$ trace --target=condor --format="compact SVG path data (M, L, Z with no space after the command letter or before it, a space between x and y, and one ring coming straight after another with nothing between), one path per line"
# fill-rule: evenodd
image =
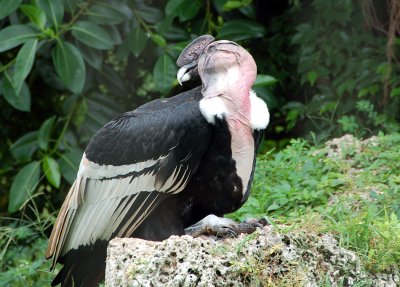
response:
M237 233L247 226L221 217L225 214L235 211L247 200L252 180L256 157L256 150L263 132L269 121L269 113L266 105L251 89L256 77L257 70L255 62L250 54L236 43L224 40L217 41L211 36L205 35L196 39L184 49L177 61L180 68L177 78L180 83L199 75L202 82L201 86L167 99L156 100L115 118L95 134L84 152L76 179L63 204L50 237L46 257L53 259L52 269L58 262L64 265L51 285L74 286L97 286L104 278L107 243L114 237L134 237L149 240L163 240L172 235L190 234L194 236L211 231L221 234Z

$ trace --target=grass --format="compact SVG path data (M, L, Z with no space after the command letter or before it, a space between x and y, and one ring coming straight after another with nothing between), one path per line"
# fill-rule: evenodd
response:
M400 134L380 136L371 141L360 143L342 143L340 147L341 153L335 156L329 147L315 147L302 140L293 140L287 148L275 153L271 152L259 157L250 198L240 210L229 216L240 220L250 217L265 217L275 223L285 223L279 230L283 233L296 229L300 229L309 232L334 234L341 246L355 251L361 258L365 269L372 273L399 273L400 264ZM0 231L0 286L48 286L57 271L53 273L49 272L50 262L44 260L47 239L44 231L50 223L47 219L55 217L45 210L38 211L33 201L30 203L32 218L24 217L12 220L2 220ZM322 282L320 286L329 286ZM360 286L367 286L360 282Z
M26 209L21 214L21 218L0 218L0 286L10 286L14 287L25 286L49 286L57 271L51 272L50 269L51 262L45 259L45 251L47 247L47 237L45 233L54 220L54 215L50 215L46 208L40 211L35 201L41 197L39 192L36 197L31 197Z
M329 147L318 148L310 146L303 140L293 140L287 148L275 154L271 153L259 158L255 175L251 196L242 208L230 216L236 219L265 216L271 221L283 223L289 226L286 232L295 229L302 229L311 232L328 232L334 234L339 241L341 246L355 251L360 257L366 270L373 273L385 272L398 274L400 267L400 134L384 135L365 142L343 142L334 148L341 152L335 155Z

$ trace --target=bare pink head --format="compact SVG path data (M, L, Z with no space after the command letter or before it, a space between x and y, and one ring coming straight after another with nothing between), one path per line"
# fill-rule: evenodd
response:
M257 70L256 64L252 56L243 48L237 44L230 41L222 40L220 41L213 42L204 49L198 61L198 72L202 81L202 90L204 97L210 97L221 96L222 94L233 95L248 95L253 84L256 78Z

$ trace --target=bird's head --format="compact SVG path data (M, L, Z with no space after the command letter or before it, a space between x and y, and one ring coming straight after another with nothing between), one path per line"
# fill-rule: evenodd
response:
M202 81L202 92L204 97L214 97L223 94L237 93L242 90L248 94L256 78L257 68L253 57L243 48L234 42L225 40L214 41L213 36L205 35L196 39L183 50L176 63L180 68L177 75L178 82L181 83L187 81L196 76L199 75Z

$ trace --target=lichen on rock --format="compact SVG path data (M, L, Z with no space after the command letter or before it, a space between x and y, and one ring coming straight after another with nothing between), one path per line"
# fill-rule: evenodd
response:
M329 286L362 286L380 286L393 287L399 284L399 278L391 275L374 277L363 270L359 258L352 252L338 246L337 241L330 235L308 234L298 231L285 234L280 234L275 227L267 226L249 235L242 234L236 238L220 239L209 237L193 238L189 236L173 236L161 242L146 241L141 239L117 238L111 241L108 250L106 274L106 286L180 286L184 287L195 286Z

